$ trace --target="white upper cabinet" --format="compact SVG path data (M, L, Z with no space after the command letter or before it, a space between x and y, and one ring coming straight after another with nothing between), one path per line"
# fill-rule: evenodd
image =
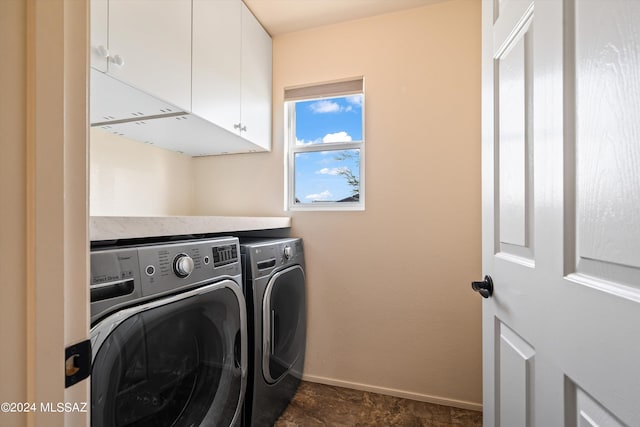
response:
M108 19L109 62L108 73L120 80L181 108L186 111L191 110L191 0L109 0Z
M272 42L270 37L246 6L242 2L242 43L241 47L242 59L241 117L242 131L242 136L252 142L268 150L271 146L272 80Z
M114 133L192 155L202 155L271 150L272 52L271 38L241 0L91 0L91 124ZM151 121L168 120L164 124ZM189 141L188 148L180 140Z
M144 92L153 95L186 111L191 110L191 0L91 0L91 63L92 67Z
M241 79L241 0L193 0L193 35L192 79L193 96L192 101L193 113L233 133L239 134Z
M91 0L90 7L90 18L91 36L90 55L92 67L102 72L107 72L108 66L108 0Z
M271 38L244 4L238 0L193 0L193 87L192 112L197 115L229 131L234 133L266 150L271 148L272 47Z

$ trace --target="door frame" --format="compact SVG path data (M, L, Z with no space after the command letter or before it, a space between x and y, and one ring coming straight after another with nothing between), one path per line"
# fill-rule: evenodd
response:
M3 50L10 65L0 82L1 92L9 95L1 98L3 114L0 126L6 134L2 144L3 154L0 164L2 170L3 220L1 253L4 279L1 316L2 324L11 325L3 336L2 395L5 401L34 403L39 411L1 415L15 425L88 425L88 412L49 413L38 409L41 403L88 403L89 389L87 380L65 389L65 347L88 339L89 311L88 157L87 81L88 76L88 0L1 1L0 12L4 19L0 31Z

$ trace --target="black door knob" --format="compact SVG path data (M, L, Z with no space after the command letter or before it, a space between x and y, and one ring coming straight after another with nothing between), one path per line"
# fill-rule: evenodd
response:
M493 283L492 278L488 275L486 275L483 281L477 282L471 282L471 286L473 290L480 293L483 298L489 298L493 293Z

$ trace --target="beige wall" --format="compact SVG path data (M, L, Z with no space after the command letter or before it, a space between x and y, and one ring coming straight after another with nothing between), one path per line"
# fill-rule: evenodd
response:
M0 401L21 401L27 398L27 380L25 355L27 347L26 302L27 298L26 281L27 270L25 256L27 245L25 239L27 228L25 193L26 189L25 169L26 159L26 40L24 36L26 20L26 8L23 2L13 1L0 2L0 49L3 53L3 64L0 76L0 129L2 129L0 164L0 193L2 200L0 204L0 271L2 271L2 285L0 289L0 328L3 348L0 366ZM26 415L17 415L11 420L7 420L15 425L26 420ZM4 66L5 62L14 66Z
M414 10L274 37L274 145L272 153L194 159L195 214L240 215L283 215L283 91L285 87L364 75L366 88L366 212L293 212L293 235L304 237L308 264L308 338L305 374L311 380L475 408L481 404L481 300L468 287L481 273L480 194L480 2L475 0L453 0Z
M39 410L39 403L88 402L89 393L88 380L66 389L64 382L64 348L88 338L88 300L87 165L87 39L87 2L56 0L26 2L22 0L2 0L0 4L0 50L4 54L0 74L0 151L0 270L3 276L0 291L0 335L2 342L0 353L0 402L33 402ZM0 413L0 426L87 426L89 421L87 413L66 414L37 412Z
M193 179L191 169L192 160L189 156L159 148L112 134L92 127L90 135L90 214L94 216L120 216L188 215L192 209L192 199Z

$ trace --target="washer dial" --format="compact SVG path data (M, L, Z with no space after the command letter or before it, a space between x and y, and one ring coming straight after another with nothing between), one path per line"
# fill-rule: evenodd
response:
M194 262L192 258L186 254L182 253L177 255L174 259L173 266L174 271L177 276L181 278L184 278L188 276L193 272L194 268Z

